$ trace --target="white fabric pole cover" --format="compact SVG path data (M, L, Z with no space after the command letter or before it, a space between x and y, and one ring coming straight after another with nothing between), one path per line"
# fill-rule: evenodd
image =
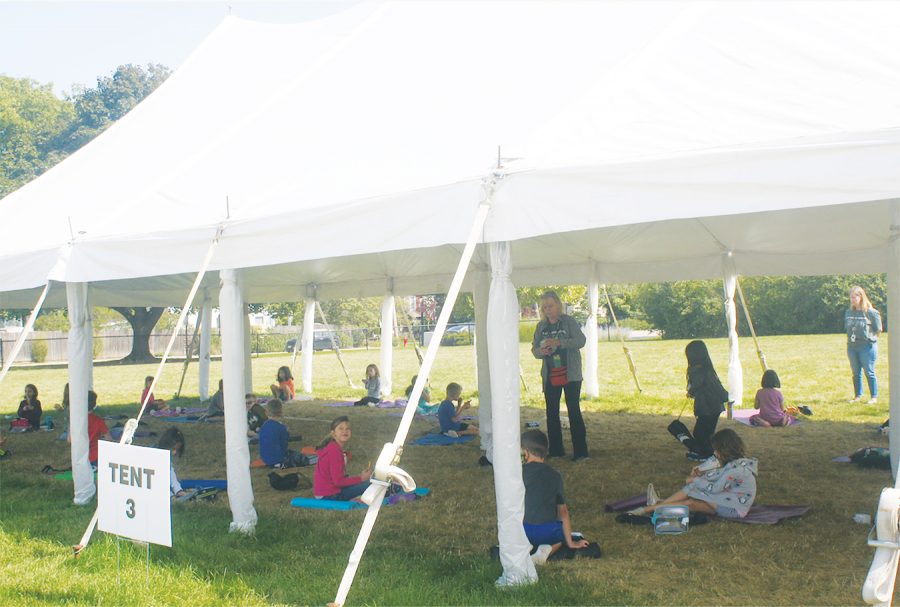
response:
M501 586L532 583L537 580L537 573L529 553L531 548L523 527L525 493L520 455L520 396L518 371L519 351L518 328L519 309L514 286L510 279L512 268L509 243L491 243L491 262L492 272L487 315L491 320L487 330L493 424L493 467L497 507L498 535L503 573L496 583Z
M380 372L381 380L381 395L388 396L392 394L392 374L393 352L393 332L395 324L395 299L393 293L390 292L384 295L381 316Z
M210 299L208 289L204 289L204 296L200 312L200 317L198 321L200 324L200 348L198 364L199 384L199 393L201 402L206 402L210 399L209 392L210 366L211 358L210 354L211 340L211 324L212 308Z
M885 326L889 328L887 336L889 358L888 362L889 374L889 419L900 420L900 228L895 226L900 226L900 201L892 201L891 244L888 250L887 291L887 301L885 315L887 322ZM895 480L899 480L898 471L900 464L900 423L892 423L889 427L889 442L893 476Z
M598 344L597 313L599 302L599 284L595 279L588 284L589 313L584 330L586 339L585 356L585 364L583 374L585 395L595 398L599 396L598 365Z
M473 293L475 317L475 346L477 381L477 385L479 396L479 436L482 450L489 461L493 461L492 401L491 396L491 378L488 353L488 304L490 285L490 274L486 268L479 268L474 274L474 286Z
M70 326L68 337L69 407L72 473L74 484L74 504L84 505L90 502L96 492L93 473L88 456L89 446L87 416L88 412L87 399L90 386L90 369L92 357L92 335L90 331L88 299L88 283L66 283L68 313Z
M222 344L222 368L224 384L225 424L225 438L228 496L233 518L229 530L248 534L254 531L257 520L257 514L253 505L254 500L250 474L250 457L247 439L247 420L244 396L246 392L244 360L247 349L244 339L244 319L246 318L239 273L234 270L224 270L220 272L221 281L220 301L220 324Z
M304 317L302 335L301 368L301 373L302 389L305 394L312 394L312 380L314 337L314 323L316 307L316 303L315 299L307 299Z
M736 328L737 314L735 302L736 276L735 269L730 257L725 258L725 275L724 282L726 319L728 328L729 350L728 373L728 384L729 400L736 406L741 406L743 399L743 382L742 369L739 354L739 344Z
M243 304L243 327L244 341L244 356L243 360L245 388L247 393L253 392L252 367L252 359L253 345L249 314L249 309L247 305Z

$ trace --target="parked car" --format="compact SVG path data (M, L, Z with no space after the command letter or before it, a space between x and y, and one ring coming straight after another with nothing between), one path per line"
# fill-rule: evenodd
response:
M472 345L475 332L474 324L459 324L448 326L446 331L442 340L442 345Z
M326 331L317 331L314 334L313 347L314 351L328 350L332 349L332 342L328 332ZM286 342L285 349L286 352L293 352L297 339L295 338L291 338ZM338 347L342 347L340 336L333 332L332 334ZM302 350L302 340L298 349L298 350Z

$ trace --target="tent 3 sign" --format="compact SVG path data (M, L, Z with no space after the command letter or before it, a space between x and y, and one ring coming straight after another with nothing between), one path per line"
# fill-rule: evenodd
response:
M170 464L170 451L101 441L99 445L98 478L98 528L103 531L128 538L171 547Z

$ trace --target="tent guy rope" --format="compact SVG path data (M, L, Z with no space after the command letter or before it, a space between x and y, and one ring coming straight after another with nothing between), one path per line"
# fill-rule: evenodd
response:
M358 387L351 378L342 355L335 333L325 317L324 312L318 300L315 301L316 308L325 327L335 353L341 366L350 387L358 390Z
M35 305L28 317L15 343L11 352L0 371L0 385L7 375L13 363L23 347L27 337L31 331L48 293L50 288L50 282L48 281L41 292Z
M763 372L769 369L768 368L766 357L760 346L758 339L743 293L739 280L738 280L736 276L735 281L737 290L748 326L752 336Z
M415 489L415 483L410 476L397 467L403 452L403 447L416 411L416 407L435 359L469 264L482 231L490 207L489 198L479 205L464 249L443 305L431 340L428 346L418 375L393 442L385 444L373 470L372 484L361 498L369 507L350 557L333 604L339 606L344 605L382 504L386 490L392 481L400 483L406 490Z
M636 372L635 364L630 350L626 344L614 311L608 292L606 284L603 284L603 289L610 313L613 319L627 362L637 388L638 392L642 392L642 388Z
M126 423L119 444L131 444L134 434L137 429L150 397L157 384L180 331L184 328L189 311L198 290L204 278L225 227L220 224L209 248L179 316L178 320L154 375L153 380L142 401L140 410L135 418L129 419ZM73 553L76 558L89 543L98 520L99 508L94 513L79 543L73 547Z

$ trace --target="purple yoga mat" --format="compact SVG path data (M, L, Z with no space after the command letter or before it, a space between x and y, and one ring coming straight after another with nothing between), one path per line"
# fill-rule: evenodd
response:
M756 505L751 507L746 517L738 519L729 519L717 517L721 520L749 524L775 524L784 519L801 516L810 510L810 506L804 505ZM641 494L613 502L607 503L604 508L608 512L619 512L628 511L638 507L646 506L646 494Z
M341 402L322 403L321 406L332 407L350 407L354 406L354 402L348 401L339 401Z
M395 401L382 401L375 406L378 408L402 408L406 406L407 400L399 399Z
M645 506L647 498L645 493L634 496L617 501L605 504L604 508L606 512L619 512L628 511L636 508Z
M759 413L759 409L733 409L732 419L737 422L752 427L763 427L761 426L753 426L750 422L750 417ZM792 422L788 425L792 426L801 423L801 420L794 418Z

